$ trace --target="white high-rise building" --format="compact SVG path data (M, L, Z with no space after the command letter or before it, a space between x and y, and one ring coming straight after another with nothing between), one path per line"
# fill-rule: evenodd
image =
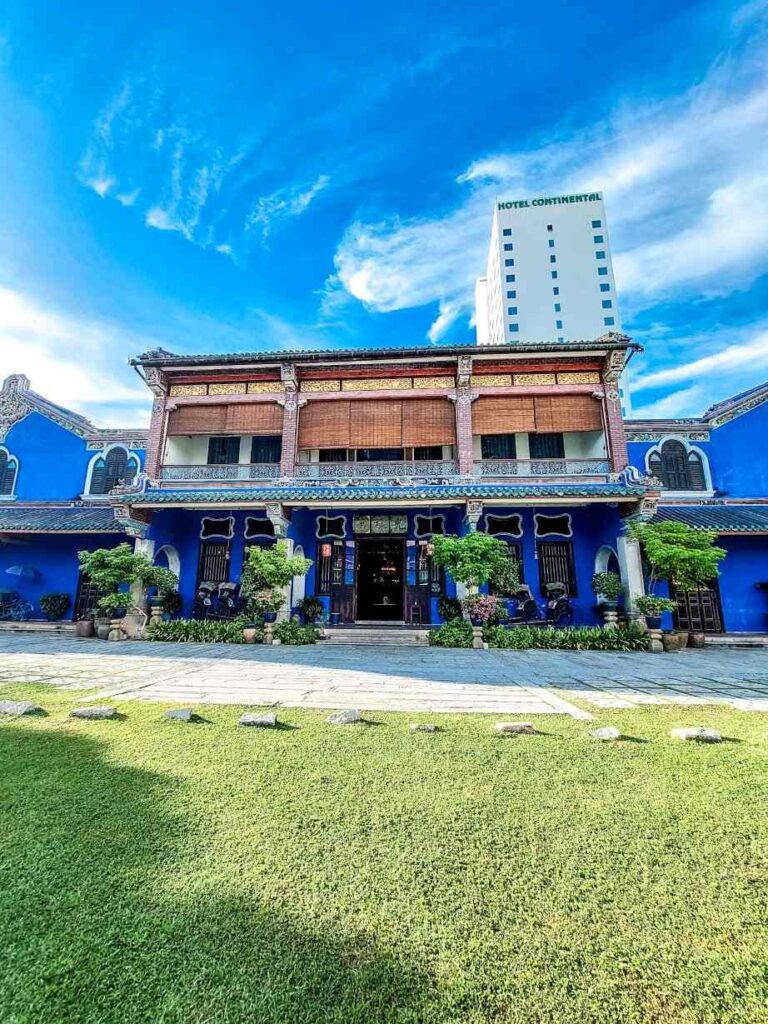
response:
M493 217L486 275L477 281L475 322L478 344L508 344L518 342L561 342L592 339L621 329L604 205L600 192L497 202Z

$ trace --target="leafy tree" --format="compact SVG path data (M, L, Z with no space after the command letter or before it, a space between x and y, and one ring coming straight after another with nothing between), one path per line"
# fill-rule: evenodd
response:
M669 521L651 523L633 519L628 525L628 534L639 541L650 570L649 589L651 594L658 580L669 580L680 590L696 590L719 575L718 565L727 552L714 544L718 534L714 531L696 530L684 523Z
M241 595L246 601L250 614L255 615L279 611L284 603L284 596L281 591L296 576L305 576L312 564L311 560L301 555L289 556L287 542L279 541L272 547L251 546L248 550L245 563L241 574L240 589Z
M129 543L122 543L113 548L79 552L78 557L82 571L98 589L101 595L97 603L98 609L108 614L119 608L125 608L137 613L146 621L145 609L147 590L154 586L161 596L175 591L178 586L178 578L171 570L154 565L146 555L134 553ZM139 584L140 600L136 602L130 588Z
M434 549L433 558L437 565L448 570L455 581L466 585L470 588L476 588L485 582L501 580L505 589L512 581L512 574L516 575L514 564L510 558L506 544L498 539L481 532L473 531L461 537L438 535L433 538Z

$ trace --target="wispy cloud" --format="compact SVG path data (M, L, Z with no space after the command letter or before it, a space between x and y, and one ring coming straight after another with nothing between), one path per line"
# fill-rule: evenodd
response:
M710 404L707 398L705 389L698 385L689 388L674 392L646 405L635 407L631 417L637 419L672 418L696 415L701 413L706 405Z
M700 358L692 360L654 372L642 375L634 385L633 391L638 392L666 385L710 377L717 372L721 379L730 377L734 372L741 374L748 373L753 374L755 370L768 368L768 326L762 325L742 331L750 336L746 340L721 347L724 343L721 333L689 340L688 351L699 351L717 345L717 350Z
M328 186L330 179L328 175L320 175L314 182L277 190L268 195L260 196L251 207L245 219L244 227L246 231L259 230L264 240L268 237L276 221L297 217L304 213L316 197Z
M348 292L377 313L436 303L439 315L430 329L430 338L440 334L446 322L445 309L452 309L456 317L468 316L473 304L473 281L484 269L490 220L495 198L573 192L596 188L603 191L609 208L617 281L627 309L646 308L681 288L721 294L748 285L768 263L768 65L765 60L765 3L755 3L743 8L703 79L682 93L659 99L625 98L606 121L577 131L556 130L555 141L477 158L456 180L462 190L455 208L405 221L396 216L355 222L344 234L335 257L338 278Z
M53 401L87 416L100 426L146 426L150 401L149 394L125 361L116 361L113 354L141 352L158 344L152 339L135 334L109 322L85 319L50 309L18 291L0 287L0 350L3 354L4 373L23 372L30 378L34 389ZM78 353L78 359L71 358L73 351Z

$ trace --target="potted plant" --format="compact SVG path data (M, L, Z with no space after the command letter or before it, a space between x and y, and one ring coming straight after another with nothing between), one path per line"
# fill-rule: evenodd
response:
M178 577L168 569L154 565L147 556L135 553L128 543L122 543L112 548L78 552L81 570L102 593L96 607L104 614L111 613L113 618L123 618L128 610L138 624L137 631L141 631L147 620L147 597L149 588L155 588L160 595L178 589ZM97 635L101 635L97 621Z
M636 607L646 619L646 623L650 629L659 629L661 625L661 617L664 612L671 612L675 610L676 606L675 602L668 598L650 595L646 595L637 598L635 602Z
M477 593L479 586L490 581L509 578L511 560L505 543L490 535L474 530L461 537L442 535L435 536L433 540L434 548L433 558L437 566L448 570L456 583L464 584L470 593Z
M473 626L484 626L490 624L496 624L507 617L507 612L500 598L493 595L474 594L467 597L463 603L463 608L467 613Z
M43 595L40 599L40 606L49 621L55 621L63 617L70 605L71 601L70 595L65 593L51 593Z
M295 576L305 576L311 565L311 561L302 555L289 555L287 542L280 540L272 547L252 546L248 549L240 580L240 592L245 602L249 615L259 619L265 623L273 623L285 602L285 589L291 582Z
M305 624L316 624L322 620L323 610L324 610L322 601L316 597L306 597L299 603L298 608L304 620Z
M79 638L88 638L94 636L94 621L93 614L91 613L75 621L75 636Z
M594 593L605 607L615 611L618 605L618 600L624 591L624 586L619 575L616 573L607 571L594 573L592 580L592 588Z

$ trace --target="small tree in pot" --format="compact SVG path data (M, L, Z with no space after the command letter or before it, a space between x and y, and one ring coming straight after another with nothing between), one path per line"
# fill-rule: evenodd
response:
M311 560L301 555L289 555L287 542L280 540L274 546L266 547L254 545L248 549L240 580L240 593L246 603L248 614L267 622L273 622L285 601L283 590L295 576L305 576L312 564Z
M606 571L594 573L592 580L592 588L598 600L602 604L606 628L615 627L617 619L616 611L619 598L624 591L624 586L619 575L613 572Z
M500 580L513 589L520 583L516 578L512 588L512 577L515 572L514 564L510 558L506 544L496 538L477 531L473 531L461 537L441 535L433 537L434 550L433 559L436 565L449 571L455 582L464 584L470 593L476 592L479 586L490 581Z
M178 577L168 569L156 566L144 554L136 554L128 543L122 543L113 548L78 552L81 570L99 590L101 595L97 603L97 609L103 613L112 615L129 610L137 615L143 628L148 617L145 608L148 589L154 586L162 595L178 588ZM137 601L131 589L136 584L140 596Z
M321 600L316 597L306 597L298 604L298 608L304 619L306 624L312 624L316 623L322 619L324 608Z

